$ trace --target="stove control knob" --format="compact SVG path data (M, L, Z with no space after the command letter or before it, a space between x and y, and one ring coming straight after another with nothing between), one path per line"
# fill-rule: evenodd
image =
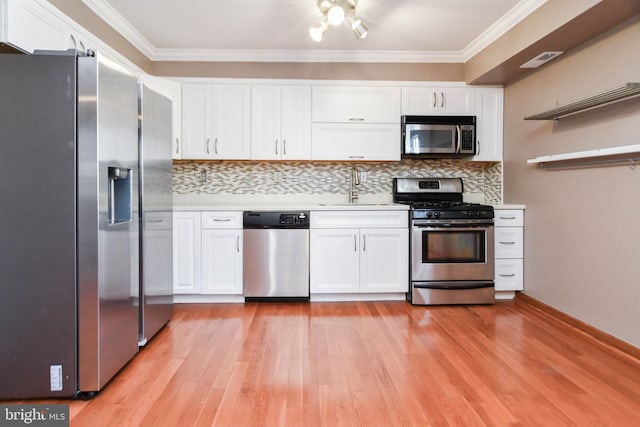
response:
M481 211L477 211L476 213L476 217L480 217L482 214L482 212Z
M437 211L435 212L433 213L435 214L433 214L435 218L436 218L440 217L441 213Z
M473 216L473 212L471 211L467 211L466 214L468 217L472 217Z
M429 218L433 215L432 214L429 210L427 213L426 211L426 217Z

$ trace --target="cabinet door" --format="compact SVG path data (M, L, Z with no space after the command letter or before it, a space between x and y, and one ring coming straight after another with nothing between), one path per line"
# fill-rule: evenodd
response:
M354 161L369 160L389 160L393 161L400 160L400 125L394 124L323 124L313 123L312 128L312 160L350 160Z
M223 230L202 230L202 280L201 293L206 294L243 294L242 279L242 230Z
M472 161L502 161L503 139L503 88L476 88L475 91L477 124L476 128L477 152Z
M400 123L400 89L396 87L368 86L314 86L313 90L312 103L312 122L317 123Z
M32 0L13 0L4 2L6 6L0 3L0 8L5 8L6 32L0 40L5 42L26 52L32 53L36 50L65 50L69 47L71 30L68 25L39 3ZM3 18L2 11L0 9L0 18Z
M473 115L475 106L474 103L474 89L462 87L458 88L452 87L407 87L402 89L402 115Z
M408 253L409 249L408 236L408 229L361 229L360 234L361 243L360 264L360 292L408 292Z
M211 109L211 93L212 89L210 85L185 84L182 88L182 138L181 157L184 159L203 159L212 158L213 153L210 127L210 122L207 118Z
M280 86L253 86L251 90L251 158L258 160L276 160L281 158L282 147L281 132L281 93Z
M359 291L359 231L355 229L310 229L310 293L353 293Z
M175 211L173 218L173 286L174 294L192 294L200 292L201 226L201 216L199 212L185 212Z
M495 235L494 233L495 245L495 258L523 258L523 227L494 227Z
M311 160L311 90L310 86L282 86L281 93L281 158L284 160Z
M250 159L251 150L250 129L250 85L215 85L213 90L212 105L212 135L213 139L211 149L213 158L220 159Z

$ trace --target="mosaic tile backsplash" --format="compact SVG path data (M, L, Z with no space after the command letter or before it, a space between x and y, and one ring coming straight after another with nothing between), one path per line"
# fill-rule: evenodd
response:
M173 184L174 194L187 195L208 194L263 195L318 194L348 194L352 168L357 168L362 177L359 194L392 194L392 177L459 177L463 179L466 193L484 193L485 203L502 203L502 163L477 163L452 160L404 160L399 162L273 162L247 161L181 161L173 164Z

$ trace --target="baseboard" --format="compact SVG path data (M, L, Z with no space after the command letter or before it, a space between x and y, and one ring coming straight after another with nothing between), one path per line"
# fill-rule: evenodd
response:
M640 348L634 346L618 338L588 324L523 293L519 292L516 296L515 301L519 304L525 304L556 319L561 321L603 344L613 348L635 359L636 362L640 362Z

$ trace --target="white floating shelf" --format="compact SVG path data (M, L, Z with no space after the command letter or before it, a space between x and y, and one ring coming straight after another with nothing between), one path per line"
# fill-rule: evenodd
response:
M565 105L554 108L545 112L525 117L525 120L558 120L559 118L591 109L612 103L622 101L629 98L640 96L640 83L636 82L631 82L624 85Z
M598 164L600 165L626 163L632 164L640 161L640 144L623 146L583 151L550 155L538 157L527 160L527 164L537 164L544 168L547 163L551 166L562 165L578 167L582 165L587 166Z

